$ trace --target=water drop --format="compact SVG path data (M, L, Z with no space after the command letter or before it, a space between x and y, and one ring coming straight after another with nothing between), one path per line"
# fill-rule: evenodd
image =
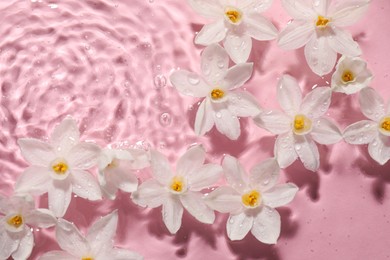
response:
M160 116L160 117L159 121L162 126L169 126L171 123L172 119L170 114L166 112L164 114L163 112Z
M195 85L199 84L200 82L199 76L195 74L191 74L189 75L188 75L187 79L190 84Z
M166 86L167 80L164 75L157 75L154 79L154 84L157 89L159 89Z

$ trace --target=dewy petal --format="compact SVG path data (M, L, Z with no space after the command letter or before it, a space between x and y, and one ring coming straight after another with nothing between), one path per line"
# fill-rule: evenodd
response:
M253 220L254 222L253 216L249 215L248 215L244 212L237 215L230 215L229 220L228 218L227 223L226 227L227 229L227 234L230 240L234 241L235 240L242 240L248 233L251 229L253 225Z
M297 153L295 152L294 145L294 137L292 132L287 132L289 133L283 134L278 136L275 143L274 152L275 156L277 159L279 166L283 169L291 165L298 157Z
M151 151L151 163L152 173L154 177L160 184L164 185L168 184L168 183L173 175L168 160L164 155L159 152L155 150Z
M200 222L208 224L212 224L215 220L215 216L214 211L207 207L205 203L202 198L202 194L201 193L188 191L188 192L179 196L182 204L187 211Z
M333 34L327 38L329 46L336 52L345 55L353 57L361 55L361 50L358 43L357 42L353 40L352 35L348 32L342 29L333 26L332 31L333 29Z
M143 260L144 258L139 254L138 253L123 249L115 248L110 253L110 257L112 257L112 260Z
M31 166L26 169L18 179L15 185L15 193L30 193L40 195L48 191L48 184L51 179L50 175L50 171L45 167L35 166Z
M239 119L231 113L228 109L224 107L219 104L214 105L219 107L218 108L213 110L215 111L213 115L215 124L218 131L226 136L230 139L233 140L237 140L241 133L240 124Z
M331 72L335 65L337 58L337 53L329 45L327 37L319 36L321 37L313 37L306 45L304 51L306 60L309 66L313 72L320 76L326 75Z
M271 40L276 38L278 34L278 30L276 28L269 20L265 18L260 14L256 12L250 12L244 16L244 21L246 25L246 31L249 36L255 39L260 41Z
M311 135L314 141L318 143L326 145L333 144L339 142L342 138L342 134L337 125L328 119L321 117L323 118L316 119L313 123L313 128L311 132Z
M242 63L236 65L232 67L227 71L226 75L221 83L221 87L228 90L232 90L240 87L251 78L253 70L253 63Z
M222 213L229 213L238 214L243 210L241 194L240 194L234 189L230 187L226 186L221 186L209 194L205 198L205 202L209 207Z
M150 154L146 151L142 149L134 148L130 148L132 149L127 149L127 150L133 158L133 160L131 163L131 168L135 170L137 170L145 168L150 166Z
M279 34L278 40L278 44L282 49L289 50L297 49L307 44L313 35L315 30L314 25L306 21L298 20L294 20L287 25L285 29Z
M302 103L300 112L308 117L313 119L318 118L325 114L329 108L331 102L331 98L332 92L330 87L317 87L308 93L305 97Z
M264 111L256 117L254 118L254 122L260 127L276 135L285 133L290 131L291 129L291 118L285 114L279 111L275 110L268 110Z
M242 192L246 189L247 185L247 179L245 171L242 166L236 158L232 156L228 155L226 155L223 160L222 165L226 179L230 186L234 188L236 190L240 192Z
M79 258L73 256L66 252L62 251L51 251L47 253L46 253L39 258L39 260L54 260L52 259L61 260L78 260Z
M370 119L374 121L379 121L385 114L384 101L377 91L370 87L369 87L362 89L359 94L359 101L361 110L364 115Z
M20 138L22 139L18 139L18 145L20 146L21 152L23 156L30 164L34 165L47 167L56 157L53 147L49 144L40 140L31 138Z
M356 22L363 17L368 9L370 1L368 0L356 0L353 2L348 1L343 3L339 6L336 5L335 8L332 13L332 22L334 25L342 27L351 25Z
M184 70L176 70L171 74L170 79L171 82L174 87L182 94L187 96L198 97L204 97L208 95L210 91L210 87L200 76L195 73Z
M300 136L296 135L294 136L295 142L295 150L298 155L298 156L305 167L305 168L314 172L318 170L320 162L319 159L319 154L317 146L309 135L302 135Z
M51 136L51 142L53 146L60 154L67 154L72 147L79 142L80 133L76 122L73 118L69 117L66 117L60 124L55 127Z
M21 239L18 247L16 251L12 253L12 258L17 260L20 259L27 259L30 257L34 244L34 237L30 229L28 228L26 228L24 232L25 232L24 236Z
M373 121L368 120L364 120L355 123L347 127L344 131L343 135L344 139L347 143L354 144L366 144L372 142L378 135L378 123Z
M237 5L238 6L240 10L245 10L243 11L251 12L255 11L259 13L263 12L270 8L272 4L273 0L239 0L241 1L236 1Z
M209 24L205 25L197 35L195 39L195 43L200 45L207 46L212 44L217 43L225 39L227 33L227 29L225 26L224 20L222 17L220 20L219 18L216 22Z
M86 239L91 248L91 251L95 253L99 252L101 248L104 248L106 244L110 244L117 230L118 214L116 210L111 213L101 218L93 224L91 228L89 229L87 234Z
M203 16L207 18L217 18L221 16L221 12L222 8L217 0L187 0L187 1L192 8L198 13Z
M307 5L307 2L302 0L281 0L282 4L284 8L293 18L298 19L309 19L314 17L317 15L313 9L312 10L311 6Z
M258 115L261 111L261 109L254 96L247 92L241 91L236 91L228 93L228 108L231 113L236 116L241 117L252 117Z
M273 188L262 194L263 196L263 200L264 204L272 208L280 207L285 205L291 202L295 196L299 189L296 185L291 183L286 183L288 184L281 184L277 185Z
M379 134L373 141L369 143L368 147L368 151L371 157L377 162L381 165L384 165L390 158L390 141L389 137Z
M107 182L125 192L133 192L137 190L138 184L138 180L136 176L127 168L119 166L119 167L115 168L111 170L107 171L106 178Z
M167 192L161 184L159 184L156 180L152 179L151 179L144 182L139 186L137 191L133 192L131 196L132 200L137 204L144 207L148 207L153 208L161 206L166 199L167 195Z
M283 75L281 79L279 81L277 88L277 95L278 101L283 110L289 115L291 116L295 116L299 109L302 101L302 95L301 90L296 79L289 75Z
M7 232L4 228L3 223L1 223L0 226L0 259L8 259L14 251L18 248L19 242L20 241L19 239L15 239L11 237L10 238L9 232Z
M187 176L188 180L188 184L190 188L190 190L195 191L199 191L205 188L207 188L216 183L219 179L223 170L221 166L216 164L206 164L201 167L197 169L197 171L192 173L192 174Z
M42 228L48 228L53 226L56 225L57 221L56 217L55 217L51 211L47 209L40 208L31 211L28 213L24 215L25 222L30 225L35 226Z
M280 169L277 161L274 157L269 159L265 160L257 164L251 169L250 174L250 181L251 185L257 187L260 191L264 192L268 190L274 186L278 181L280 174Z
M207 98L202 101L197 111L196 116L194 127L194 130L197 135L202 136L212 129L211 128L214 126L213 112L210 99Z
M274 209L267 206L264 206L259 214L255 218L253 222L253 226L251 232L256 238L258 240L263 243L268 244L276 244L278 238L279 238L281 227L281 221L279 213Z
M181 226L183 212L183 208L178 198L176 197L171 196L164 202L162 211L163 221L165 224L168 230L171 234L175 234L179 229Z
M71 200L72 186L69 181L68 179L67 179L59 181L60 180L52 180L54 181L48 183L48 201L49 209L53 212L56 217L60 217L64 216L65 212L66 212Z
M326 16L328 15L328 10L331 0L314 0L313 3L313 7L316 12L321 15Z
M81 142L77 144L69 151L69 153L66 158L71 167L71 168L82 169L88 169L96 165L97 165L98 158L101 150L100 149L96 144L92 143L85 142Z
M56 227L56 238L60 248L67 252L80 257L89 252L90 249L87 241L82 235L75 225L69 222L64 219L60 219Z
M226 37L224 41L224 46L230 57L233 61L233 62L237 64L241 63L245 63L248 59L252 49L252 38L248 35L244 34L242 35L238 35L230 33L226 35Z
M201 168L205 160L205 151L202 145L196 145L189 147L189 148L179 159L177 163L176 171L177 175L183 176L188 175L186 174L191 175L191 173L198 172L199 168Z
M203 76L205 77L207 81L212 87L216 87L225 76L228 70L229 62L229 57L227 53L224 48L223 48L218 44L212 44L204 49L201 55L201 67ZM210 91L210 86L208 92L204 96L208 95Z
M89 173L85 171L81 170L72 170L71 178L72 186L73 193L85 199L91 200L93 201L102 199L101 195L101 191L99 185L94 177Z

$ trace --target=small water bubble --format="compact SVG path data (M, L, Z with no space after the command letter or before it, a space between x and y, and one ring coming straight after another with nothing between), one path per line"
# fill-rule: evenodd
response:
M154 79L154 84L157 89L159 89L165 87L167 83L167 80L165 76L163 75L157 75Z
M159 120L161 125L163 126L167 126L171 124L172 119L170 114L166 112L164 114L163 112L160 116L160 119Z
M217 118L222 118L222 116L221 112L216 112L215 115Z
M199 84L200 82L199 76L195 74L191 74L189 75L188 75L187 79L190 84L195 85Z
M231 224L235 223L234 222L234 221L231 217L229 220L230 225Z

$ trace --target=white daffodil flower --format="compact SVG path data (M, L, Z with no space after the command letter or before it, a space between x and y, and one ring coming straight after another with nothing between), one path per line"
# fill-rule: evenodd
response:
M280 169L277 162L274 158L266 160L256 165L251 169L249 179L242 166L237 159L228 155L224 159L222 165L227 181L230 186L221 186L209 194L205 199L207 205L216 210L223 213L231 213L226 225L228 237L232 240L240 240L244 238L249 231L260 241L267 244L275 244L280 234L281 225L280 214L273 208L287 205L294 197L298 190L297 186L291 183L283 184L277 184L280 173Z
M44 142L40 140L31 138L24 138L17 140L23 156L31 165L22 174L16 182L15 189L16 193L31 193L39 195L48 192L49 208L57 217L62 217L66 212L70 202L72 192L83 198L91 200L101 200L101 191L97 180L89 173L84 171L96 165L100 150L96 144L79 141L79 131L76 123L73 119L68 117L63 120L59 125L55 127L50 139L50 143Z
M151 163L152 173L154 178L146 181L141 184L136 192L132 193L132 198L135 203L144 207L156 208L162 205L162 215L164 223L171 234L175 234L179 230L182 221L183 207L200 222L210 224L214 222L215 216L214 211L207 207L203 200L203 195L200 191L211 186L219 179L222 172L222 166L214 164L204 164L205 158L205 151L199 144L188 149L186 153L179 159L176 169L176 174L173 174L168 161L162 154L156 151L151 151Z
M11 255L14 260L23 260L28 259L32 251L34 244L34 237L29 226L34 226L42 228L47 228L56 225L57 221L52 212L46 209L36 208L35 207L34 199L29 195L16 195L9 198L1 197L0 195L0 213L5 216L0 216L0 259L8 259Z
M358 57L352 57L342 56L339 60L336 66L336 70L332 76L331 87L334 92L339 92L347 94L351 94L359 92L362 89L369 86L373 78L372 72L367 69L367 63L362 59Z
M277 37L278 31L272 23L260 14L269 8L273 0L188 0L189 3L196 12L205 17L213 20L212 23L205 25L195 38L195 43L206 46L223 41L224 45L232 60L236 63L242 63L247 61L251 52L252 46L252 38L261 41L271 40Z
M102 189L103 194L108 198L112 200L115 199L117 191L119 189L125 192L134 192L138 186L138 180L133 171L144 168L149 166L149 156L145 151L137 149L122 150L116 149L103 149L99 157L98 163L99 171L98 179Z
M292 16L294 20L288 24L286 28L280 33L278 41L279 46L284 49L297 49L306 45L304 49L306 60L313 72L321 76L330 73L334 67L337 59L337 53L353 57L361 55L361 50L357 42L353 39L351 34L342 28L342 27L351 25L360 19L365 13L369 5L370 0L340 1L340 4L331 4L332 0L282 0L283 8Z
M374 89L368 87L361 90L359 94L359 101L361 110L366 117L371 120L363 120L355 123L349 126L345 129L343 134L345 141L351 144L368 144L368 151L371 157L381 165L385 164L390 158L390 104L387 108L382 98Z
M201 98L205 97L198 109L196 116L194 129L197 135L203 135L211 129L215 124L218 131L233 140L237 140L241 133L240 124L238 117L246 117L258 115L261 111L257 102L253 96L247 92L235 90L243 85L252 75L253 63L244 63L228 68L229 60L227 53L220 45L216 44L206 47L202 54L201 61L201 68L204 78L194 73L183 70L176 71L171 75L170 79L174 87L180 92L185 95Z
M90 228L86 236L82 235L75 225L63 219L60 219L56 227L56 238L60 248L65 251L53 251L46 253L39 258L41 260L64 259L65 260L108 260L106 259L115 260L141 260L144 258L137 253L118 248L114 248L113 239L117 229L118 215L116 211L96 221Z
M323 116L330 106L332 90L328 87L318 87L314 89L302 100L302 95L301 90L296 79L288 75L284 75L280 80L277 89L277 97L280 105L285 113L275 110L271 110L265 111L253 119L257 125L273 133L278 135L275 145L275 154L281 168L285 168L290 165L299 157L306 168L312 171L318 170L320 162L318 149L314 141L321 144L334 144L342 139L342 134L335 124Z

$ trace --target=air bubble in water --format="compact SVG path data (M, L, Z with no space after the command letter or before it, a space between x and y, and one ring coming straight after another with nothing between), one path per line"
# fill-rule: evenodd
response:
M167 126L171 124L172 119L170 114L165 112L166 113L161 114L160 119L160 121L159 119L161 125L163 126Z
M165 87L167 83L167 80L164 75L157 75L154 80L154 84L157 89L159 89Z

